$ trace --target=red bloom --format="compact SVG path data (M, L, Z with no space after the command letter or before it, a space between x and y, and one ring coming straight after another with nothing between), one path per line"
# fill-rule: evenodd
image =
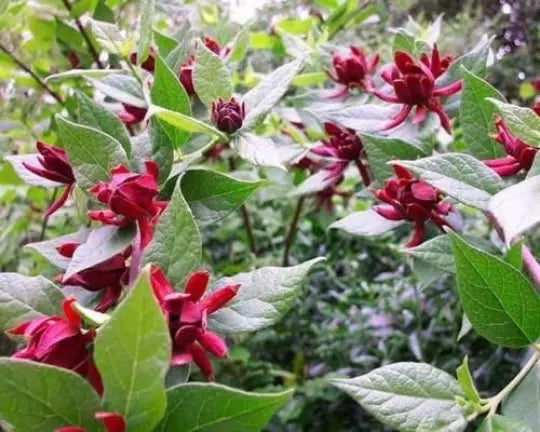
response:
M86 331L81 328L81 318L72 307L72 303L76 301L72 296L63 300L63 307L64 317L53 316L36 318L23 323L7 331L12 335L23 336L27 341L27 346L15 353L13 357L35 361L69 369L88 379L88 380L101 395L102 391L101 379L93 362L88 346L95 339L95 331L91 330Z
M191 95L195 94L192 78L192 73L195 61L195 57L193 54L189 54L186 60L181 64L179 72L179 79L185 90L187 94L191 96ZM219 56L224 57L229 53L230 49L227 47L222 50L218 42L211 38L205 37L203 42L206 47L215 54Z
M439 117L441 124L446 131L450 132L450 121L440 102L440 96L448 96L456 93L462 88L462 82L458 81L443 87L436 88L435 80L448 68L452 58L448 56L441 59L435 45L432 51L430 59L425 53L421 57L420 63L416 61L404 52L396 52L394 58L394 64L384 70L380 76L393 87L395 95L386 94L377 89L372 90L374 95L387 102L404 104L399 112L382 130L393 128L404 122L413 107L417 107L413 120L414 125L421 122L426 118L426 110L432 111Z
M67 56L66 56L72 68L75 69L79 67L81 62L80 63L80 58L76 52L72 50L70 50L67 54Z
M158 201L156 198L159 193L158 183L159 167L152 161L145 161L146 170L144 174L133 173L121 165L111 170L112 180L106 183L100 183L89 189L96 197L98 201L108 206L109 210L88 211L90 218L106 224L115 225L123 227L135 221L137 222L140 229L142 249L151 241L153 227L168 203L164 201Z
M142 68L151 73L153 73L155 68L155 51L153 47L150 47L150 50L147 58L141 65ZM138 56L136 52L132 52L130 56L130 60L131 64L135 65L137 64Z
M220 130L229 134L231 134L238 130L242 125L245 115L245 103L239 104L234 97L226 102L220 98L219 100L212 103L212 109L211 118L214 125Z
M355 163L366 186L370 184L370 178L368 170L363 161L365 157L365 151L361 140L356 134L353 129L343 128L333 123L326 122L324 125L325 130L328 135L328 139L322 141L323 145L315 148L310 151L320 156L332 158L336 160L324 168L328 173L327 179L340 177L351 161Z
M521 140L512 135L503 121L499 116L495 121L497 132L494 138L498 142L504 146L507 156L497 159L485 160L484 163L502 177L512 176L523 170L528 171L531 167L539 149L530 146Z
M63 285L78 286L90 291L99 291L103 290L104 292L99 304L94 308L98 311L103 312L116 304L122 292L122 285L126 283L126 279L129 271L125 260L131 253L131 248L128 248L124 254L120 253L101 263L95 265L71 276L65 280L61 274L54 281ZM57 248L58 253L63 256L68 258L72 258L80 243L69 242L61 245Z
M122 415L118 413L110 412L97 412L94 416L95 418L103 423L107 432L126 432L127 429L125 421ZM84 428L76 426L67 426L56 429L55 432L87 432Z
M34 166L23 161L23 166L31 172L36 175L44 178L67 186L62 195L49 207L44 216L48 217L58 210L65 202L74 186L75 182L75 178L65 150L61 148L48 145L41 141L38 141L36 146L39 153L38 160L40 167Z
M228 356L228 351L225 341L217 334L207 329L207 317L224 306L236 295L240 285L227 285L202 298L209 282L209 274L205 271L197 271L190 276L185 285L184 292L175 292L163 273L158 267L152 267L151 274L151 283L153 291L168 321L170 334L173 341L173 355L171 361L173 366L195 362L209 381L215 380L213 368L207 353L207 351L220 358Z
M342 90L331 97L338 97L344 94L350 89L356 87L362 88L365 91L371 91L371 83L369 75L375 68L379 60L378 54L374 54L369 59L360 48L354 46L350 46L350 54L344 57L339 54L334 54L332 60L334 71L325 70L328 76L335 82L344 86Z
M228 144L219 144L212 147L204 153L204 157L205 159L215 163L223 159L222 153L226 151L229 147Z
M133 106L128 104L122 103L123 110L117 113L118 118L126 125L129 126L137 124L144 120L146 116L147 112L147 108L141 108Z
M429 219L440 228L449 226L444 218L451 210L451 204L441 202L443 197L439 191L421 180L415 179L409 171L402 167L394 165L394 171L398 177L387 180L383 189L375 190L374 195L385 204L375 205L374 210L382 216L390 220L405 220L414 222L415 226L413 236L405 247L413 247L422 243L425 231L425 224Z

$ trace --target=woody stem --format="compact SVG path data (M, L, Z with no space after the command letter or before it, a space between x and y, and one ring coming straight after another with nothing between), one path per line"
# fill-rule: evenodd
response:
M303 196L298 199L293 217L289 226L284 242L284 251L282 263L284 267L289 265L289 260L290 250L294 242L296 235L297 227L298 223L303 207L305 201L305 197Z
M24 71L30 75L39 85L43 89L53 97L60 105L65 106L65 104L61 97L53 90L34 72L26 65L13 54L7 47L0 43L0 50L10 57L14 63Z
M256 256L257 252L255 242L250 216L246 207L243 203L240 207L240 211L244 224L246 231L249 248L252 254ZM228 159L229 165L229 170L233 172L236 168L236 164L233 155Z
M62 0L65 7L69 12L74 19L77 27L81 35L84 39L93 58L99 69L105 69L104 65L99 58L99 54L93 44L84 27L79 19L74 17L72 11L72 7L68 0Z
M42 241L44 240L47 227L50 216L48 215L43 218L43 219L40 232L39 240ZM55 188L52 195L51 199L49 203L48 208L55 202L57 194L59 189Z

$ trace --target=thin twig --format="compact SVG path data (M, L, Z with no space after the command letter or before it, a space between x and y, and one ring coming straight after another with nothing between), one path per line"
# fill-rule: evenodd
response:
M298 199L293 217L289 226L286 236L284 240L284 249L283 258L282 262L283 266L288 266L289 262L290 250L294 242L296 234L298 222L302 211L305 200L304 195Z
M249 248L252 254L256 256L257 252L255 242L250 216L246 207L243 203L240 207L240 211L244 224L246 231ZM234 156L232 156L228 159L229 165L229 170L232 171L236 170L236 165L234 160Z
M105 69L105 65L101 61L99 58L99 54L93 44L84 27L79 19L73 16L72 10L72 6L69 2L69 0L63 0L64 5L69 12L70 16L74 19L77 27L80 33L84 39L93 58L99 69Z
M34 72L30 68L30 67L25 64L14 55L11 51L7 49L7 47L0 43L0 50L10 57L19 67L27 73L48 93L60 104L63 106L65 106L63 99L53 90Z

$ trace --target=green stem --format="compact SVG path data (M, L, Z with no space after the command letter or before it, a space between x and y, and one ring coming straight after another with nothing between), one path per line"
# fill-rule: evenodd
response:
M288 266L289 262L290 250L294 242L296 235L297 227L298 223L303 207L305 201L305 197L303 196L298 199L294 214L292 219L284 241L284 249L283 258L282 262L283 266Z

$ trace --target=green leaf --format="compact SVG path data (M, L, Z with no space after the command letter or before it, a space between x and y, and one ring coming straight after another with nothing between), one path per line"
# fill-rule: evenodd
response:
M168 328L161 310L151 290L149 278L149 266L147 266L125 299L116 309L106 324L101 327L95 342L94 358L103 380L105 409L123 414L130 432L147 432L153 429L164 415L167 403L164 382L165 375L168 369L171 353L171 345Z
M457 368L456 373L458 381L467 399L473 402L478 403L480 402L480 396L475 386L474 381L470 372L468 362L468 358L466 355L463 360L461 365Z
M272 416L292 397L294 391L290 390L280 393L251 393L217 384L209 383L190 383L174 387L167 391L169 408L165 417L157 430L161 432L217 432L221 431L234 432L257 432L263 429ZM197 415L186 415L186 413L197 413Z
M292 85L296 87L307 87L312 86L321 85L328 80L328 76L323 72L307 72L309 73L298 74L292 81Z
M304 64L304 59L298 59L288 63L284 64L263 78L261 82L254 88L244 95L243 101L246 106L246 117L243 123L242 129L248 129L257 122L270 111L275 104L283 97L293 79L300 71Z
M167 58L167 57L178 45L178 41L172 37L156 29L153 30L154 38L155 42L158 48L159 53L163 58Z
M531 109L508 104L489 97L488 101L495 105L500 114L513 135L522 140L529 145L535 147L540 147L540 117Z
M167 65L158 53L155 59L155 67L154 80L150 95L151 100L154 105L189 116L191 115L191 107L189 98L180 82L172 70ZM163 128L176 148L183 146L189 137L189 133L165 122L160 121Z
M403 362L381 367L372 371L365 375L350 379L335 379L331 381L333 385L349 394L365 409L383 423L402 432L436 431L453 432L463 431L468 424L455 398L463 395L457 381L447 373L428 364Z
M486 418L477 430L477 432L533 432L526 425L519 421L509 418L498 415L494 415Z
M385 180L393 175L392 167L387 162L397 159L413 160L427 155L424 151L416 145L410 143L399 139L373 135L362 134L362 138L368 157L370 169L374 179L380 182L384 182Z
M496 219L504 234L505 241L509 244L519 236L536 226L540 221L540 176L536 176L523 181L505 189L493 196L489 204L489 210Z
M119 75L125 72L121 69L72 69L70 70L50 75L45 79L46 84L47 83L52 81L69 79L74 78L100 78L109 75Z
M88 432L102 431L101 427L94 418L94 413L100 411L101 406L98 396L87 381L72 371L51 366L18 359L0 358L0 365L0 417L8 422L19 432L36 432L53 431L65 426L78 426L83 428Z
M17 273L0 273L0 333L13 327L21 323L38 317L59 315L61 312L61 306L64 296L60 290L52 283L42 276L30 277L21 275Z
M88 78L88 81L98 90L104 94L120 102L141 108L146 108L147 104L141 87L138 81L134 78L130 76L118 74L111 74L99 80Z
M329 228L332 229L338 229L354 235L369 237L381 235L401 225L404 221L394 221L385 218L372 209L368 209L368 210L355 212L331 224Z
M492 170L470 155L457 153L447 153L412 161L396 161L395 163L408 169L425 181L448 195L465 204L483 210L487 210L491 196L502 190L502 181Z
M150 160L156 162L159 167L159 182L160 184L166 181L171 171L174 155L174 149L171 140L164 130L161 124L157 118L151 117L149 123L148 131L139 135L133 139L133 157L132 159L134 167L141 173L145 170L144 162Z
M467 144L468 148L473 155L481 159L491 159L499 157L503 154L503 147L499 144L489 135L495 131L493 115L496 111L493 105L486 98L495 98L502 101L505 98L493 87L489 83L462 67L462 72L464 87L461 98L460 111L460 121L463 131L464 139Z
M260 166L275 167L284 169L279 151L271 137L259 136L248 132L244 132L236 136L233 142L233 145L241 158L256 166Z
M75 176L79 185L83 188L88 188L101 181L107 181L110 177L110 170L116 166L121 164L128 167L128 162L127 157L120 143L112 137L98 130L85 126L76 124L57 115L56 120L58 128L58 137L66 149L70 161L74 169Z
M182 178L181 185L182 192L192 211L196 219L205 224L212 223L225 217L244 203L253 192L263 184L262 180L253 182L240 180L217 172L205 169L195 169L193 170L188 170Z
M71 258L67 258L59 254L56 248L61 245L67 242L71 242L84 243L92 230L84 228L76 232L44 241L33 243L29 243L24 246L26 248L33 249L54 265L62 269L67 269L71 261Z
M152 263L158 265L165 273L167 277L176 288L183 288L183 282L189 274L200 268L202 255L201 236L190 209L183 196L179 185L177 185L165 212L161 215L158 223L154 231L153 239L145 251L143 259L144 263Z
M103 262L116 255L123 252L132 242L135 236L135 226L129 226L121 230L117 226L109 225L94 229L89 235L86 241L77 248L64 275L64 279L67 279L73 275L81 271Z
M400 51L414 55L415 51L415 37L406 30L400 27L396 32L392 41L392 49L393 53Z
M244 25L241 30L237 33L232 42L232 46L229 57L231 61L238 63L242 61L246 54L249 47L250 37L250 32L249 25Z
M200 100L208 107L211 107L212 102L220 98L226 100L230 99L233 91L232 82L230 74L221 58L208 49L204 44L200 43L197 49L195 57L196 61L192 74L192 78L195 91Z
M503 260L487 253L468 244L455 234L450 234L456 263L457 276L460 299L464 310L472 325L479 334L493 343L513 348L519 348L535 342L540 336L540 297L530 282L523 274Z
M221 141L225 142L228 141L228 137L217 129L192 117L176 112L161 108L156 106L152 106L152 112L158 119L162 120L178 129L191 133L201 133L213 136L219 137Z
M537 364L526 376L507 398L503 400L502 413L505 417L511 418L522 422L528 426L532 432L540 430L540 364Z
M300 184L290 192L289 196L293 197L305 195L308 195L324 190L334 182L335 182L335 178L329 177L327 170L320 170L320 171L308 177Z
M131 153L131 143L125 127L117 116L105 108L95 102L90 98L81 92L76 92L75 96L78 104L78 122L83 125L99 130L104 133L109 135L117 140L122 146L128 158Z
M138 28L139 37L137 45L137 64L140 65L147 59L150 51L150 47L152 40L152 26L154 10L155 5L153 0L144 0L141 15L139 29Z
M324 260L324 258L319 257L293 267L264 267L250 272L238 274L232 277L223 278L216 282L216 289L229 284L240 284L239 291L227 306L217 311L209 317L209 325L218 332L233 333L252 331L267 327L276 323L291 309L300 290L302 283L312 266Z

